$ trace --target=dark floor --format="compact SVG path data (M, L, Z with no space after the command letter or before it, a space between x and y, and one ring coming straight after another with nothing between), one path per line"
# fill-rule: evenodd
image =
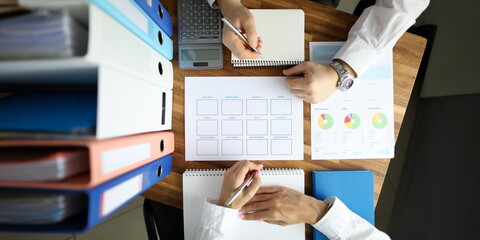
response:
M400 185L388 232L392 239L480 239L480 218L479 192L480 185L480 94L459 96L421 99L418 107L416 119L409 145L404 173Z

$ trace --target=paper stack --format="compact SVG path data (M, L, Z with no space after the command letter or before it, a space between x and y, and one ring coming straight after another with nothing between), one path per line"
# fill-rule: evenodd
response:
M76 56L85 54L87 49L88 34L86 29L75 21L66 11L54 11L41 10L28 14L10 18L0 21L0 59L20 59L66 57Z

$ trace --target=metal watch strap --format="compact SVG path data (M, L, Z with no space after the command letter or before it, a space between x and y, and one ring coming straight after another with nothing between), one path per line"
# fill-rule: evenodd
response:
M337 82L337 88L342 91L346 91L353 85L353 81L354 77L351 75L350 75L348 71L340 62L335 61L330 64L330 65L337 73L339 77L339 79ZM343 84L345 83L346 80L347 82L347 84Z

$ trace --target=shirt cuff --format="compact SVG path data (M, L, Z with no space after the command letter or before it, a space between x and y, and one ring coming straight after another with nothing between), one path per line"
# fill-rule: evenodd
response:
M344 44L337 53L334 57L334 59L340 59L347 63L355 72L358 78L360 76L378 59L379 55L376 49L373 48L373 46L367 43L358 37L350 37Z
M217 9L219 8L216 2L216 0L207 0L209 4L212 8Z
M213 235L226 237L231 236L232 228L234 220L238 217L238 209L233 209L220 206L215 204L217 200L207 199L204 204L203 209L202 218L198 230L200 233L211 232Z
M329 197L324 200L327 204L333 204L327 213L316 223L312 225L316 229L321 232L330 239L336 239L340 236L344 235L343 233L349 229L353 224L348 220L352 219L351 212L341 200L335 197Z

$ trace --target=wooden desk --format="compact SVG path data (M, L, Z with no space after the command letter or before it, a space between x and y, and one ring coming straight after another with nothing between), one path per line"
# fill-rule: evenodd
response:
M182 173L189 168L195 169L230 168L235 162L230 161L212 162L201 162L185 161L184 108L184 78L188 76L282 76L281 69L243 69L233 68L230 63L230 51L224 47L224 68L220 70L180 70L178 66L177 52L175 52L173 63L175 71L174 76L173 129L175 136L175 151L173 155L174 159L172 173L143 194L144 197L178 208L182 208ZM305 12L305 57L309 60L309 41L346 41L348 31L357 19L355 16L335 10L307 0L243 0L242 3L246 6L254 9L261 8L272 9L276 8L301 9ZM375 173L375 204L378 199L389 163L390 159L338 160L311 160L310 131L310 105L304 102L304 161L262 161L266 168L301 168L305 170L305 194L311 194L311 170L369 169ZM394 49L394 90L395 140L397 137L403 119L426 43L426 39L407 33L399 40ZM176 29L176 16L177 10L176 1L163 1L168 11L172 16L174 21L174 28ZM176 35L172 38L176 43Z

